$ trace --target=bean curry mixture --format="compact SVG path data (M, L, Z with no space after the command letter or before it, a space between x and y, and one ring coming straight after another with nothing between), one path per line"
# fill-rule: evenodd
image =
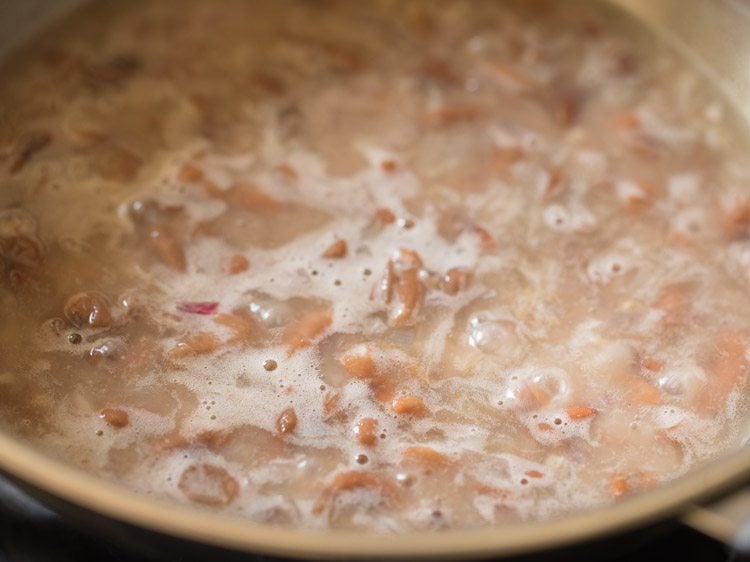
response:
M284 526L397 532L488 526L550 517L607 504L659 486L741 443L747 412L750 311L750 170L748 145L732 110L694 69L621 15L597 3L526 1L328 0L154 0L147 2L91 2L5 59L0 77L0 428L61 459L142 493Z

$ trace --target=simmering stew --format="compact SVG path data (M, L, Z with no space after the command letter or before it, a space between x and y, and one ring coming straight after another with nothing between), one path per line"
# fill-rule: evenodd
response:
M285 526L396 532L484 526L546 518L598 506L659 486L739 443L747 410L750 314L750 171L748 146L733 112L696 71L652 38L597 3L532 1L154 0L90 3L6 59L0 72L0 423L5 430L91 473L148 494Z

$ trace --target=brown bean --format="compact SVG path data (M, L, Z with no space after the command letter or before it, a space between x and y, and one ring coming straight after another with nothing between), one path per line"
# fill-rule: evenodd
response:
M240 254L234 254L230 259L227 268L229 275L235 275L246 271L250 268L250 263L248 259L244 256Z
M661 319L661 324L664 328L673 329L684 325L687 321L691 311L691 304L689 296L689 288L686 284L679 283L675 284L666 285L661 291L654 305L658 309L663 310L663 315Z
M417 252L408 248L400 248L396 253L393 260L398 269L398 270L409 269L417 269L423 267L423 261Z
M413 250L406 248L401 248L395 253L394 257L387 262L385 272L379 283L374 287L371 299L378 295L384 300L386 305L390 305L389 316L389 321L392 326L402 326L408 324L421 305L424 298L425 288L420 277L420 271L423 264L419 255ZM391 304L394 294L398 298Z
M72 295L66 302L63 309L65 316L72 324L78 328L85 326L89 326L97 328L110 326L112 323L112 317L109 308L109 304L104 296L95 292L83 292Z
M19 172L34 155L49 145L52 141L52 137L49 133L41 131L33 131L26 134L19 139L19 145L13 158L8 172L12 174Z
M272 214L282 210L284 204L265 193L256 185L247 183L242 183L234 186L225 192L224 197L229 205L243 210L261 214Z
M551 101L551 106L553 117L561 127L567 128L575 123L584 105L586 98L585 93L577 89L573 89L564 87L560 87Z
M443 470L455 464L454 461L447 456L430 447L422 446L412 446L404 450L403 457L405 461L420 465L426 468Z
M506 173L510 167L517 162L523 159L525 154L523 149L519 146L512 146L508 147L501 147L494 150L488 167L491 172L498 173Z
M427 417L430 413L430 411L421 399L415 396L406 395L395 399L392 403L392 407L395 412L400 415L406 415L418 418Z
M290 164L286 163L282 163L275 168L287 181L294 182L299 179L299 174Z
M489 231L483 227L475 224L469 226L469 230L475 234L479 238L480 246L483 251L490 251L496 247L495 240Z
M177 175L177 179L182 182L190 183L200 181L205 176L202 170L196 166L190 163L186 163L179 170Z
M611 478L607 486L607 489L611 496L618 498L627 494L630 490L627 477L620 473L615 473Z
M197 443L204 446L213 451L220 449L228 443L235 434L234 430L228 429L222 430L208 430L201 432L192 439L188 440L192 443Z
M417 73L423 77L448 86L463 86L466 77L457 70L445 59L432 57L424 60L417 69Z
M340 259L346 257L348 250L346 241L342 239L338 239L329 246L323 253L321 257L327 259Z
M22 290L31 285L33 278L29 272L22 269L11 269L8 272L8 282L12 290Z
M186 336L182 340L178 342L176 346L169 351L169 356L173 358L182 358L210 354L218 348L221 342L217 336L210 332L198 332L198 333Z
M283 81L277 76L266 71L258 70L252 74L252 85L262 93L267 95L280 96L284 95L286 92L286 87Z
M470 286L472 278L472 273L467 269L459 267L455 267L448 270L438 283L441 290L449 295L454 295Z
M99 90L105 87L120 87L138 71L142 66L142 61L137 55L127 53L110 56L112 57L90 64L85 68L84 79L90 88L95 90Z
M362 445L369 447L376 445L378 437L377 433L378 421L372 418L363 418L354 425L352 430L358 442Z
M332 324L332 317L329 310L314 310L306 313L286 328L283 337L284 343L288 346L290 355L303 348L310 346L314 340L322 334Z
M247 344L251 344L256 342L258 338L260 329L257 322L250 313L243 311L234 311L236 312L218 314L214 316L214 322L230 329L234 335L226 342L232 345L243 343Z
M18 235L0 239L0 256L9 261L15 264L30 268L35 268L42 264L43 252L40 243L33 239L26 236Z
M278 432L283 435L294 433L298 422L298 418L294 409L290 407L284 410L277 419L276 426Z
M538 384L531 382L524 385L518 389L517 394L518 407L522 411L526 411L538 409L548 404L551 398L548 392Z
M665 366L664 362L654 357L650 356L645 356L640 359L640 364L642 368L650 372L655 373L659 373L663 371Z
M402 326L408 323L421 304L424 297L424 287L419 276L419 272L415 267L401 272L396 287L396 293L398 298L398 302L390 317L391 325L396 326Z
M125 410L114 408L105 408L100 413L99 417L112 427L119 429L125 427L129 424L129 418L128 414Z
M178 483L178 487L189 500L209 506L226 506L235 500L239 492L239 484L225 469L211 464L192 464L183 472Z
M398 165L395 160L387 159L381 162L381 168L384 172L389 173L393 173L397 171ZM394 219L395 221L395 216Z
M397 280L394 267L393 262L389 260L386 265L386 269L382 277L374 287L370 295L371 300L380 295L386 304L390 304L392 300L395 287Z
M323 500L333 498L343 493L364 489L370 490L380 494L384 502L391 505L397 504L401 497L401 493L397 485L389 478L374 472L351 470L352 471L340 472L335 476L324 494ZM321 507L319 504L315 511L320 511Z
M375 211L373 218L373 221L381 225L388 225L392 224L396 221L396 217L393 212L386 208L380 208Z
M340 358L340 362L346 373L355 378L362 379L370 379L376 374L376 365L374 360L367 349L363 350L356 349Z
M425 113L421 119L422 124L431 127L445 127L465 123L471 123L477 121L485 113L483 109L475 105L463 104L455 104L453 105L447 105L435 110Z
M114 147L103 157L99 163L101 176L108 180L123 182L133 181L138 174L143 164L143 160L137 155L130 150L119 147Z
M588 418L592 417L598 413L596 409L584 406L577 406L573 405L566 408L566 412L569 418L573 420L579 420Z
M326 422L344 423L348 417L346 409L341 408L341 400L340 393L336 391L331 391L326 393L323 399L323 404L324 418Z
M182 244L178 241L167 227L163 226L155 226L149 232L148 240L150 247L156 256L164 265L177 272L185 272L187 268L187 262L184 250Z
M633 131L640 128L640 119L634 113L625 111L627 112L619 112L614 115L613 120L613 124L615 128L621 131Z
M746 358L747 348L747 341L744 335L738 332L729 331L719 335L714 344L709 357L708 370L710 377L708 383L701 394L697 399L699 410L715 414L719 412L726 406L729 393L743 380L747 377L750 366Z
M516 67L504 62L493 59L491 60L485 60L483 66L486 71L492 76L506 82L510 82L523 89L534 90L540 90L543 86L538 80L516 68Z

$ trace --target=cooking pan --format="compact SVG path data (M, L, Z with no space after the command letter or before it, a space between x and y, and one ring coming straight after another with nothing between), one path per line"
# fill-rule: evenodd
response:
M559 553L564 548L619 536L641 529L658 529L667 522L680 521L746 552L750 552L750 490L742 490L750 481L750 446L746 446L693 470L672 483L606 507L549 521L508 525L497 528L388 536L347 532L304 531L263 525L227 515L162 501L118 487L51 458L15 437L0 432L0 471L34 497L90 528L128 542L135 538L154 545L156 540L207 545L221 549L307 558L397 558L434 557L465 559L469 557L506 557L546 552ZM734 104L739 121L750 120L750 5L730 0L612 0L622 17L634 17L648 26L673 48L680 51ZM0 52L6 51L32 33L43 32L44 24L72 8L81 0L1 0L0 5Z

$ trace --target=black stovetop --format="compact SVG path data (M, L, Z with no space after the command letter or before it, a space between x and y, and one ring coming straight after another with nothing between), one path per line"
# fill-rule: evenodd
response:
M61 517L38 504L0 477L0 562L155 562L163 558L141 554L121 545L116 545L102 538L73 527ZM673 530L652 540L646 540L637 546L624 552L618 547L606 559L620 562L641 561L680 562L740 562L741 558L724 546L685 527L678 526ZM237 561L262 562L273 562L269 557L247 555L237 555ZM169 555L169 562L198 562L188 555L176 557ZM596 555L598 560L605 559L600 555Z

